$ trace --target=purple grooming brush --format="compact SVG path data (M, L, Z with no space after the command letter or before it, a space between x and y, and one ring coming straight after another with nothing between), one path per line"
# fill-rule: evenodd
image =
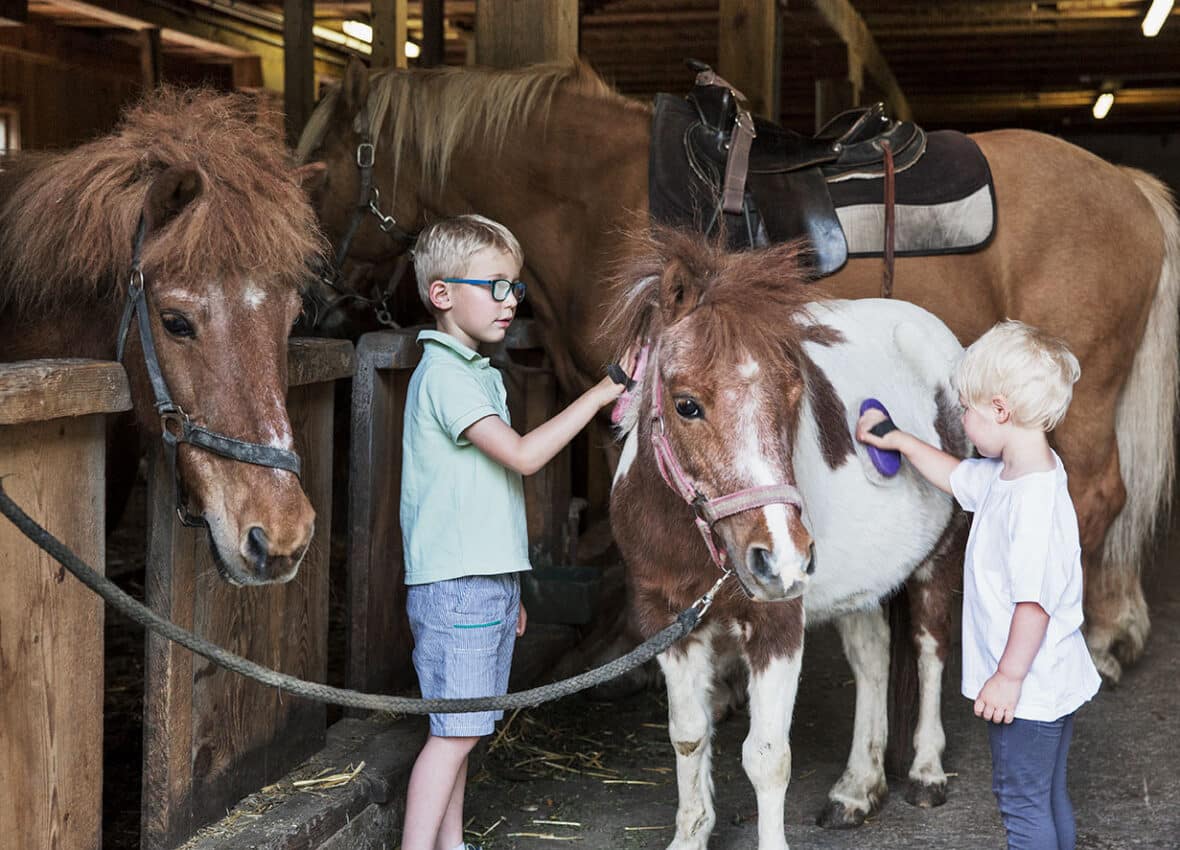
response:
M882 450L866 444L865 448L874 467L885 477L891 477L897 474L900 469L901 463L900 452L893 450ZM886 419L871 428L871 432L878 436L882 436L892 430L896 429L887 410L881 402L874 398L867 398L861 403L859 412L862 416L867 410L874 409L879 410L885 415Z

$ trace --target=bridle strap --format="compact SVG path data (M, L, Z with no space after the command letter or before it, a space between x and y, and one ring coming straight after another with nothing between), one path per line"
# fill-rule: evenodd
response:
M713 528L718 521L740 513L773 504L785 504L801 508L801 498L796 487L785 483L748 488L711 499L704 495L697 483L689 477L677 459L667 438L662 409L662 380L660 376L657 350L652 353L650 365L653 382L650 425L652 447L657 467L665 483L683 499L694 510L694 522L715 564L723 571L727 571L725 547L718 546Z
M146 220L141 214L134 239L131 271L126 302L119 326L117 345L117 359L122 363L131 322L136 321L146 370L154 397L156 412L160 416L162 437L166 454L176 480L177 513L183 524L191 526L204 526L204 521L188 512L183 504L179 476L176 465L176 451L179 444L185 443L232 460L283 470L301 477L301 462L297 453L291 450L237 439L194 424L182 408L174 402L167 385L158 357L151 326L141 262L142 250L146 234Z

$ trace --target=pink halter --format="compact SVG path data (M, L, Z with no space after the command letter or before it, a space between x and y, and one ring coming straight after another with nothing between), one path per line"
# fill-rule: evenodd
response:
M726 550L718 546L712 527L721 519L770 504L787 504L801 509L801 499L796 487L786 483L749 488L712 499L707 498L701 491L696 482L690 479L677 459L667 438L662 411L662 383L657 358L654 354L650 362L653 378L651 417L651 441L656 462L664 481L692 507L695 515L695 523L715 564L723 571L728 572Z

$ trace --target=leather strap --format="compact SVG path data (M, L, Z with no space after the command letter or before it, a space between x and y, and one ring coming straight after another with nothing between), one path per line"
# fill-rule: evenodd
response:
M884 140L881 144L885 168L884 187L884 264L882 286L882 298L891 298L893 290L895 237L895 172L892 145Z

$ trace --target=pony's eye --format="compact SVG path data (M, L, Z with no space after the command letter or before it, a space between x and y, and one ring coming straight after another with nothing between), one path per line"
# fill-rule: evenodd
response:
M166 332L173 337L188 338L193 338L196 334L195 330L187 318L177 313L161 313L161 321Z
M679 416L686 419L696 419L703 418L703 411L697 402L693 399L689 397L683 397L675 400L675 409Z

